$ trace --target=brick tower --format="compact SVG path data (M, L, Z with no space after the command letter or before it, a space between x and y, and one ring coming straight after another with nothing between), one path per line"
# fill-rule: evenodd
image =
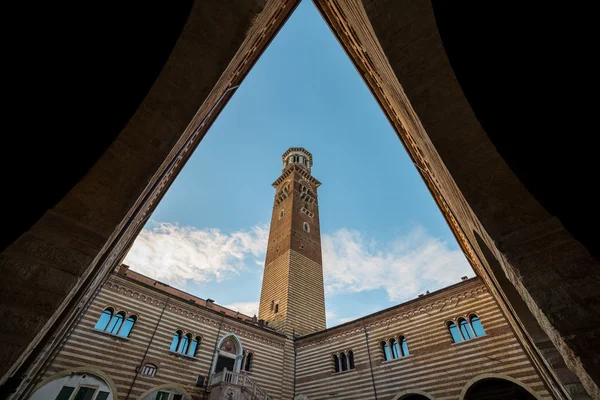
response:
M322 259L317 190L321 183L311 175L312 155L303 148L291 148L282 155L283 167L282 175L272 184L276 191L272 214L259 309L259 318L269 322L269 325L289 334L294 333L304 335L327 328L326 327Z

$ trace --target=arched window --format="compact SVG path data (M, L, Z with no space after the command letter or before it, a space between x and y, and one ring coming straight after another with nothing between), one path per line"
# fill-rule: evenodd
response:
M451 334L452 338L455 343L458 343L462 341L462 337L455 323L453 322L449 322L448 321L447 326Z
M464 339L467 340L472 339L474 336L472 332L471 328L469 324L466 320L462 318L458 320L459 328L460 326L460 331Z
M125 318L125 314L124 312L120 312L116 314L115 314L111 320L106 330L108 332L113 334L117 334L119 331L122 325Z
M349 369L354 369L355 367L354 362L354 358L352 350L348 351L348 361Z
M401 356L400 349L398 342L394 339L392 338L390 341L390 346L392 350L392 357L394 358L398 358Z
M279 216L280 220L284 215L284 210L280 210Z
M480 320L477 315L471 315L470 319L471 325L474 331L474 332L477 337L486 335L485 331L482 325Z
M169 350L172 351L176 352L178 348L183 334L182 335L182 331L176 331L173 338L171 345Z
M345 353L343 351L340 355L341 367L341 371L345 371L348 369L347 358Z
M338 356L335 353L333 356L334 366L335 372L340 372L340 368Z
M120 336L127 337L129 336L132 329L136 322L137 318L135 315L134 315L128 317L119 333Z
M409 352L406 338L404 337L399 337L399 339L398 339L400 343L401 351L402 356L408 356L409 354Z
M253 360L253 354L251 353L247 353L245 360L244 369L246 371L250 371L252 362Z
M309 232L310 232L310 227L308 223L306 221L305 223L304 221L303 226L304 231Z
M142 375L145 376L154 377L156 374L157 369L156 365L152 364L148 363L150 364L145 364L142 370Z
M188 354L188 355L194 357L196 356L199 345L200 345L201 339L200 337L195 337L193 341L192 340Z
M99 318L96 325L95 324L95 329L101 330L105 330L107 327L113 315L114 310L111 308L106 308L102 313Z
M391 360L392 358L389 346L387 342L383 341L382 343L381 341L381 345L385 361L386 360Z
M275 308L274 312L277 313L278 313L279 308L279 304L277 303L275 304Z
M181 342L178 352L182 353L183 354L187 354L189 350L190 344L192 340L192 338L191 334L188 333L187 335L183 336Z

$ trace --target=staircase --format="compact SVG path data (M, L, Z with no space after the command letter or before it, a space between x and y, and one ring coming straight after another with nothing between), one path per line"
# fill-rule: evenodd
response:
M236 373L226 369L213 375L209 386L211 390L209 400L272 400L272 398L255 382L244 373Z

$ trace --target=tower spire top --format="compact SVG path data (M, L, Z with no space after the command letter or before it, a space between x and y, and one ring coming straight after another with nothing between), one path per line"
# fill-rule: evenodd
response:
M304 148L300 147L290 147L282 156L282 161L284 169L291 165L299 165L305 167L310 173L313 163L312 154Z

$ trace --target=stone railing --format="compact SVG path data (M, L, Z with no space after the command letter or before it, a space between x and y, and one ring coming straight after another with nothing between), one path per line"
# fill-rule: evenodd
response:
M220 385L232 385L241 387L246 393L250 394L253 400L272 400L272 398L249 377L244 373L237 373L229 371L225 368L224 370L213 375L211 381L211 388Z

